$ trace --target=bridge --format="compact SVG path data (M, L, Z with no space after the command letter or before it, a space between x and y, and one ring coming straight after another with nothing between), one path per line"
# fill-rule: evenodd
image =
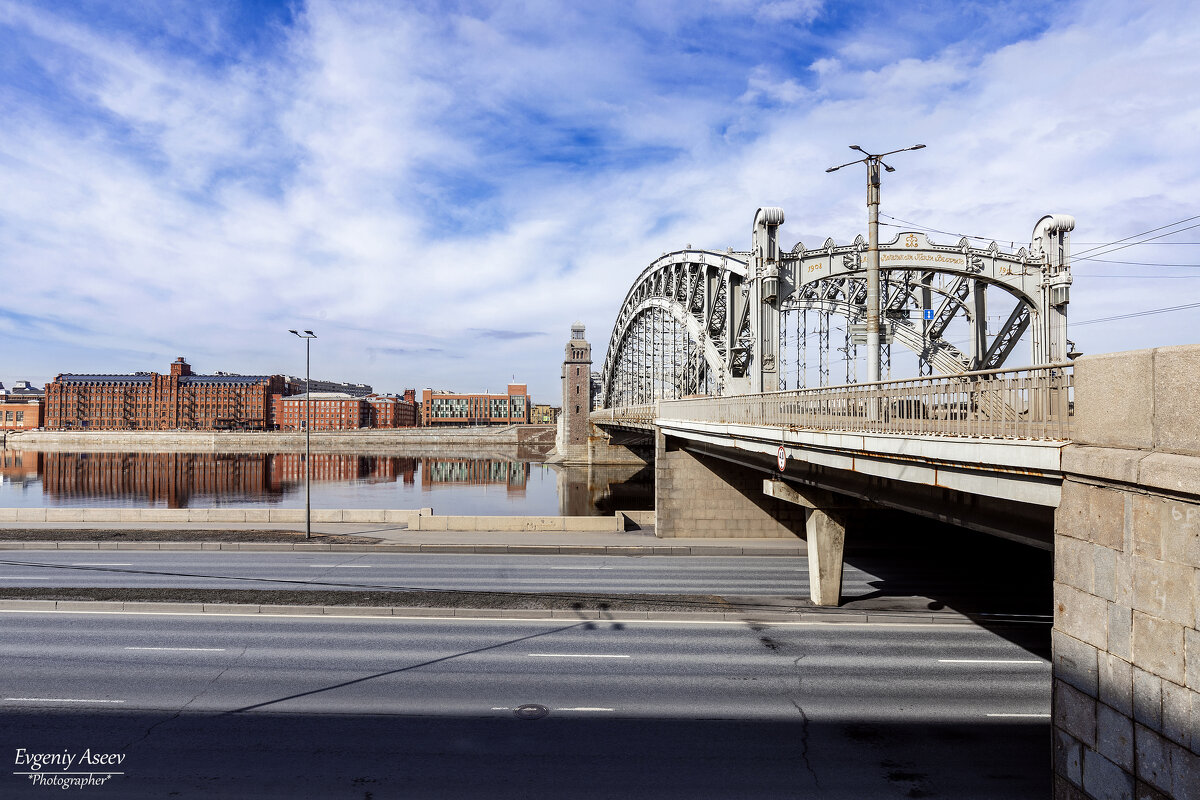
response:
M581 324L574 327L563 370L564 416L559 452L569 461L653 463L658 536L801 536L807 540L812 603L839 604L844 541L872 508L898 509L1054 551L1054 740L1055 797L1131 796L1135 785L1153 787L1155 797L1191 797L1200 769L1200 523L1200 345L1080 357L1067 335L1072 217L1048 214L1037 221L1028 248L935 243L921 232L903 232L871 253L861 236L848 246L778 248L782 209L762 208L755 215L749 252L685 249L662 255L637 276L617 315L599 378L597 409L589 411L591 357ZM866 256L879 268L882 381L857 382L867 310ZM1023 339L1029 343L1029 368L1005 366Z

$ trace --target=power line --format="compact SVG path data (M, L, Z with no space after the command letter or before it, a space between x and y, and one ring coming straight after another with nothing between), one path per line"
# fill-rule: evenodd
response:
M1129 319L1187 309L1200 308L1200 302L1181 305L1154 309L1150 309L1131 313L1070 323L1072 327Z
M1102 246L1083 251L1084 252L1091 252L1100 251L1099 255L1105 255L1135 246L1148 243L1158 239L1178 233L1196 228L1200 228L1200 223L1187 227L1161 234L1157 236L1130 243L1112 247L1108 249ZM1090 260L1088 256L1077 256L1073 255L1071 260L1082 261Z
M1193 220L1200 219L1200 215L1190 217L1140 233L1131 235L1118 240L1086 249L1077 254L1072 254L1076 256L1089 252L1120 243L1152 233L1189 222ZM1164 235L1170 235L1181 231L1175 231ZM1194 228L1199 226L1190 226ZM1157 239L1162 237L1153 237ZM1189 227L1182 230L1190 229Z

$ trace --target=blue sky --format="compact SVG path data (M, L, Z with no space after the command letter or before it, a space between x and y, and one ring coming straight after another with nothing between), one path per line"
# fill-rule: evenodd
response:
M883 213L941 230L1027 244L1033 223L1046 212L1074 214L1076 243L1109 241L1194 215L1200 144L1200 7L1191 2L823 2L816 0L677 2L128 2L0 2L0 381L46 381L59 372L161 371L180 354L202 372L301 373L304 349L287 328L314 328L313 375L369 383L386 392L431 385L460 391L499 390L515 375L543 402L558 395L558 366L571 321L584 320L600 362L619 303L633 278L660 253L686 245L746 249L756 207L784 206L786 242L850 241L864 229L862 175L823 169L849 159L848 143L884 150L922 141L928 149L898 157L884 189ZM1200 229L1108 257L1134 264L1078 263L1070 315L1077 322L1200 300L1200 245ZM1200 308L1079 327L1070 335L1086 353L1200 341Z

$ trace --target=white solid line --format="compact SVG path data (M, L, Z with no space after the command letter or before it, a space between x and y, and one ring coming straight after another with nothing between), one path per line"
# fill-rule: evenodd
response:
M176 647L125 647L124 650L139 650L162 651L192 651L215 652L223 652L226 648L198 648Z
M1048 713L987 713L986 717L1004 717L1027 718L1048 718L1052 715Z
M612 708L588 707L575 707L573 708L556 708L555 711L565 711L588 712L611 712L615 710Z
M310 565L306 565L312 568L372 568L374 565L362 565L358 564L350 565L328 564L312 564Z
M50 580L50 577L17 576L0 576L0 580Z
M988 659L938 659L938 663L966 663L989 664L1038 664L1049 665L1049 662L1040 660L1006 660L996 659L992 660Z
M75 562L70 564L72 566L132 566L132 563L100 562Z
M532 653L527 655L530 657L543 657L566 658L630 658L630 655L594 654L554 654Z
M6 697L4 701L29 702L65 702L88 703L110 703L117 704L124 703L124 700L86 699L58 698L38 698L16 697Z

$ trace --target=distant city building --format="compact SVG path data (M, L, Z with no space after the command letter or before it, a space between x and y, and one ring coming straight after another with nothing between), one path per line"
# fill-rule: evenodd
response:
M415 389L406 389L402 397L390 394L372 395L365 398L369 413L368 428L404 428L419 426L419 409Z
M321 392L332 392L341 393L356 397L365 397L374 393L371 385L358 383L339 382L313 379L310 386L306 386L304 378L300 377L286 376L287 389L283 394L288 395L294 395L302 393L311 388L314 393Z
M404 397L392 395L372 395L361 397L339 392L312 392L311 409L306 408L308 395L276 396L272 398L272 427L279 430L303 430L307 414L311 413L312 430L317 431L413 427L417 425L417 408L414 390L407 390Z
M436 392L430 388L423 390L421 423L426 426L467 425L493 425L526 424L530 423L531 401L526 384L508 384L507 394L458 394L444 391Z
M561 409L557 407L546 404L533 404L530 419L531 424L543 424L552 425L557 423L558 416Z
M182 356L170 365L170 374L147 372L111 375L91 374L60 374L46 388L45 428L59 430L267 429L270 424L272 395L285 393L286 383L282 376L246 376L227 373L196 376Z
M43 426L44 390L36 388L28 381L17 381L13 389L6 389L0 383L0 430L27 430L34 429Z
M596 410L600 407L603 384L602 373L593 370L590 374L591 405L589 410Z

